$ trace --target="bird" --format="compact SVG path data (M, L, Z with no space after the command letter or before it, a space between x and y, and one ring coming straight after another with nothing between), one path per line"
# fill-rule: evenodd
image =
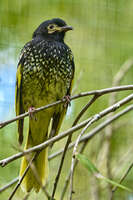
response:
M25 144L24 149L27 149L46 141L50 137L56 136L59 132L62 122L67 110L68 105L60 104L40 112L34 113L34 109L54 102L64 98L69 99L72 90L75 70L74 57L72 52L69 46L64 42L64 38L67 31L74 29L72 27L67 25L65 21L59 18L53 18L45 21L40 24L33 33L31 40L25 44L21 51L19 61L17 66L16 79L15 100L15 104L16 116L29 111L29 117L28 132L26 136L26 140ZM45 185L47 182L49 172L48 161L48 148L43 149L45 150L40 151L33 161L34 166L36 170L39 179L39 183L32 170L30 167L21 184L22 189L26 192L30 192L32 189L36 192L39 192L41 185ZM20 167L19 178L22 178L23 174L27 167L29 162L33 157L35 153L33 153L27 156L23 157L21 163ZM23 141L24 123L24 119L20 119L17 121L18 133L18 140L21 145Z

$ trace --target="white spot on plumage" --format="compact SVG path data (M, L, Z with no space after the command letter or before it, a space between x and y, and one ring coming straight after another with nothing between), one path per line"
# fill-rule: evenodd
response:
M63 62L63 60L61 60L60 63L61 65Z
M33 68L34 73L36 73L37 69L38 68L34 67Z
M31 61L34 61L34 57L31 57Z

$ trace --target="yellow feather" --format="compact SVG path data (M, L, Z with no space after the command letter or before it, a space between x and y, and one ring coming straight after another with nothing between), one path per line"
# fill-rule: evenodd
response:
M17 80L16 84L15 95L15 101L16 115L19 115L20 113L20 93L21 79L22 75L21 74L21 69L20 71L21 67L21 63L18 67L16 75L16 80Z
M16 77L16 81L15 96L15 103L16 115L19 115L23 113L24 111L22 104L21 94L22 82L22 75L21 68L22 68L21 64L19 64L17 70ZM19 143L21 144L23 140L23 125L24 119L20 119L22 120L18 120L17 122L19 137Z

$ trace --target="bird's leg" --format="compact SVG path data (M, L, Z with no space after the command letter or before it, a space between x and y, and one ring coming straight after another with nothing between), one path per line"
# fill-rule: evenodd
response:
M30 119L34 119L37 120L36 116L34 115L35 107L33 107L31 106L28 110Z
M71 99L70 95L67 95L63 97L63 101L65 98L66 101L64 105L64 107L67 107L69 105L70 107L71 103Z

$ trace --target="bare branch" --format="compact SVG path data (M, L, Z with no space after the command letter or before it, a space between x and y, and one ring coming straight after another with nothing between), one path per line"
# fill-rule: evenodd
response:
M88 122L88 123L83 129L77 139L74 146L72 156L71 168L70 172L71 170L70 177L70 195L69 199L72 200L72 194L74 193L73 186L73 176L74 172L75 160L75 154L77 150L77 147L79 143L81 137L87 129L93 122L92 121L93 119Z
M77 150L77 147L79 143L81 137L90 125L94 123L96 121L103 117L109 113L111 113L111 112L116 110L119 106L123 104L122 101L122 100L120 101L106 109L102 111L98 114L94 115L94 116L83 129L78 137L74 146L72 159L71 168L70 184L70 200L72 200L73 188L73 178L74 166L75 158L75 154Z
M93 121L94 122L108 114L108 113L113 112L118 109L123 105L133 100L133 94L130 95L121 100L115 104L105 109L99 113L86 120L75 126L54 137L46 141L45 142L28 149L23 152L18 153L14 155L0 161L0 165L4 167L6 165L10 162L19 158L29 153L41 150L45 148L52 143L54 143L70 134L84 127L91 119L91 123L90 123L91 125Z
M131 105L127 107L113 116L103 122L99 125L92 129L89 133L84 136L81 137L80 142L81 143L87 140L89 140L99 132L111 123L122 116L127 113L133 109L133 105ZM62 149L56 152L49 156L49 160L53 159L54 158L63 153L64 149L62 147ZM72 142L68 147L68 149L71 149L75 144L75 142Z
M1 193L6 190L6 189L10 187L14 184L19 180L19 177L18 177L14 179L7 184L1 188L0 189L0 193Z
M64 148L63 154L61 160L57 174L55 179L54 186L52 194L52 198L54 198L55 193L57 186L61 173L61 172L63 165L65 157L68 147L71 142L72 136L72 132L68 137L66 144ZM75 120L72 126L73 127L75 126L81 117L88 108L98 97L99 96L95 95L93 97L89 102L81 111Z
M91 106L93 102L94 103L99 96L100 95L94 95L92 99L85 105L78 115L74 121L73 126L77 124L77 123L83 115L85 112L90 106L90 104Z
M55 193L57 186L60 176L64 161L65 157L68 147L71 142L72 136L72 134L70 134L67 140L64 150L61 160L57 174L57 175L55 179L54 186L52 194L52 198L54 198ZM95 90L95 93L93 97L88 103L88 104L85 105L76 118L72 126L72 127L75 126L80 119L88 108L93 104L91 103L94 103L98 97L103 96L101 95L106 94L104 93L102 93L103 91L102 92L96 92ZM105 92L105 90L104 90L104 92Z
M47 197L47 199L50 199L50 196L43 185L42 184L35 165L33 162L37 157L41 151L41 150L37 152L32 156L32 157L31 159L30 155L25 155L26 159L28 162L28 164L21 178L20 179L18 178L19 181L18 182L10 196L8 200L11 200L12 198L15 194L17 190L20 186L29 169L31 168L32 171L34 176L36 179L36 180L40 186L42 190ZM29 195L28 193L28 197L27 195L24 199L28 199Z
M84 113L93 102L99 97L105 94L111 93L114 92L129 90L133 90L133 85L123 85L125 86L121 86L109 88L87 92L81 93L77 95L72 96L71 99L72 100L82 97L93 95L94 95L92 99L89 102L81 111L75 120L73 124L73 127L57 136L56 136L41 144L28 149L24 151L9 157L0 161L0 165L3 166L7 165L10 162L28 154L32 152L40 151L48 146L53 143L69 135L67 143L64 150L63 149L63 154L60 166L58 172L55 182L55 186L53 192L53 198L55 193L55 192L63 164L66 152L68 148L68 145L70 149L75 144L75 149L77 148L75 143L70 145L69 145L71 141L72 133L84 127L86 128L82 129L85 131L91 124L108 114L108 113L113 112L126 103L127 103L133 99L133 95L130 95L122 100L99 113L100 114L95 115L88 119L77 125L76 124ZM29 112L27 112L10 120L0 123L0 128L2 128L7 125L15 121L23 118L29 115ZM66 99L62 99L58 101L45 106L35 109L35 113L49 108L53 106L55 106L61 103L65 103ZM0 189L0 192L4 191L5 189L9 187L17 181L17 179L12 181L12 182ZM21 183L20 180L9 198L9 200L13 197L17 189ZM82 133L76 142L78 147L79 142L83 141L84 137L81 138ZM76 162L73 162L73 170L74 168L74 163ZM62 153L61 151L58 153ZM90 139L85 139L88 140Z
M19 180L13 191L8 199L9 200L11 200L15 194L17 190L21 184L30 167L31 164L35 158L37 154L37 152L32 158L28 164L22 176Z
M133 167L133 162L132 162L124 174L121 178L119 182L121 184L125 178L126 178L130 171ZM114 192L116 191L118 187L116 186L112 189L112 193L111 200L112 200Z
M80 143L83 142L84 142L83 146L85 146L88 141L103 129L108 125L114 121L119 118L123 115L127 113L132 110L133 110L133 105L131 105L129 106L116 114L112 117L111 117L105 121L103 122L92 130L87 134L80 139ZM11 186L19 180L19 177L16 178L6 185L4 186L0 189L0 193L2 192ZM58 151L49 156L49 160L53 159L63 153L64 149L62 149ZM64 188L67 188L70 176L70 172L69 175L66 180ZM69 145L68 149L71 149L75 144L75 142L73 142ZM60 200L63 200L63 196L64 197L62 194L62 199ZM62 190L66 191L66 189L64 189ZM82 146L81 148L83 148ZM76 161L77 163L77 160Z
M71 173L71 169L66 179L65 183L61 196L61 200L63 200L65 193L67 189L68 184L70 179ZM87 139L86 142L85 140L81 147L79 151L79 153L82 153L84 150L88 141ZM78 164L78 160L75 160L73 168L75 169L76 165ZM73 144L73 146L74 146L74 145Z
M114 92L129 90L133 90L133 85L122 85L124 86L120 86L109 88L98 90L91 91L89 92L85 92L75 95L70 98L70 100L72 100L83 97L92 95L96 95L100 96L106 94ZM26 112L26 113L16 116L18 117L13 118L10 120L5 121L0 123L0 129L9 124L13 122L26 117L29 116L29 112ZM41 107L40 108L36 108L34 111L34 113L36 113L49 108L55 106L59 104L67 102L66 101L63 97L63 99L52 103Z
M69 129L58 135L46 141L45 142L35 146L31 148L24 150L26 151L20 152L14 155L0 161L0 165L3 167L9 163L19 158L20 158L25 155L33 152L41 150L45 148L51 144L56 142L70 134L80 129L86 125L89 119L86 120L74 127Z

